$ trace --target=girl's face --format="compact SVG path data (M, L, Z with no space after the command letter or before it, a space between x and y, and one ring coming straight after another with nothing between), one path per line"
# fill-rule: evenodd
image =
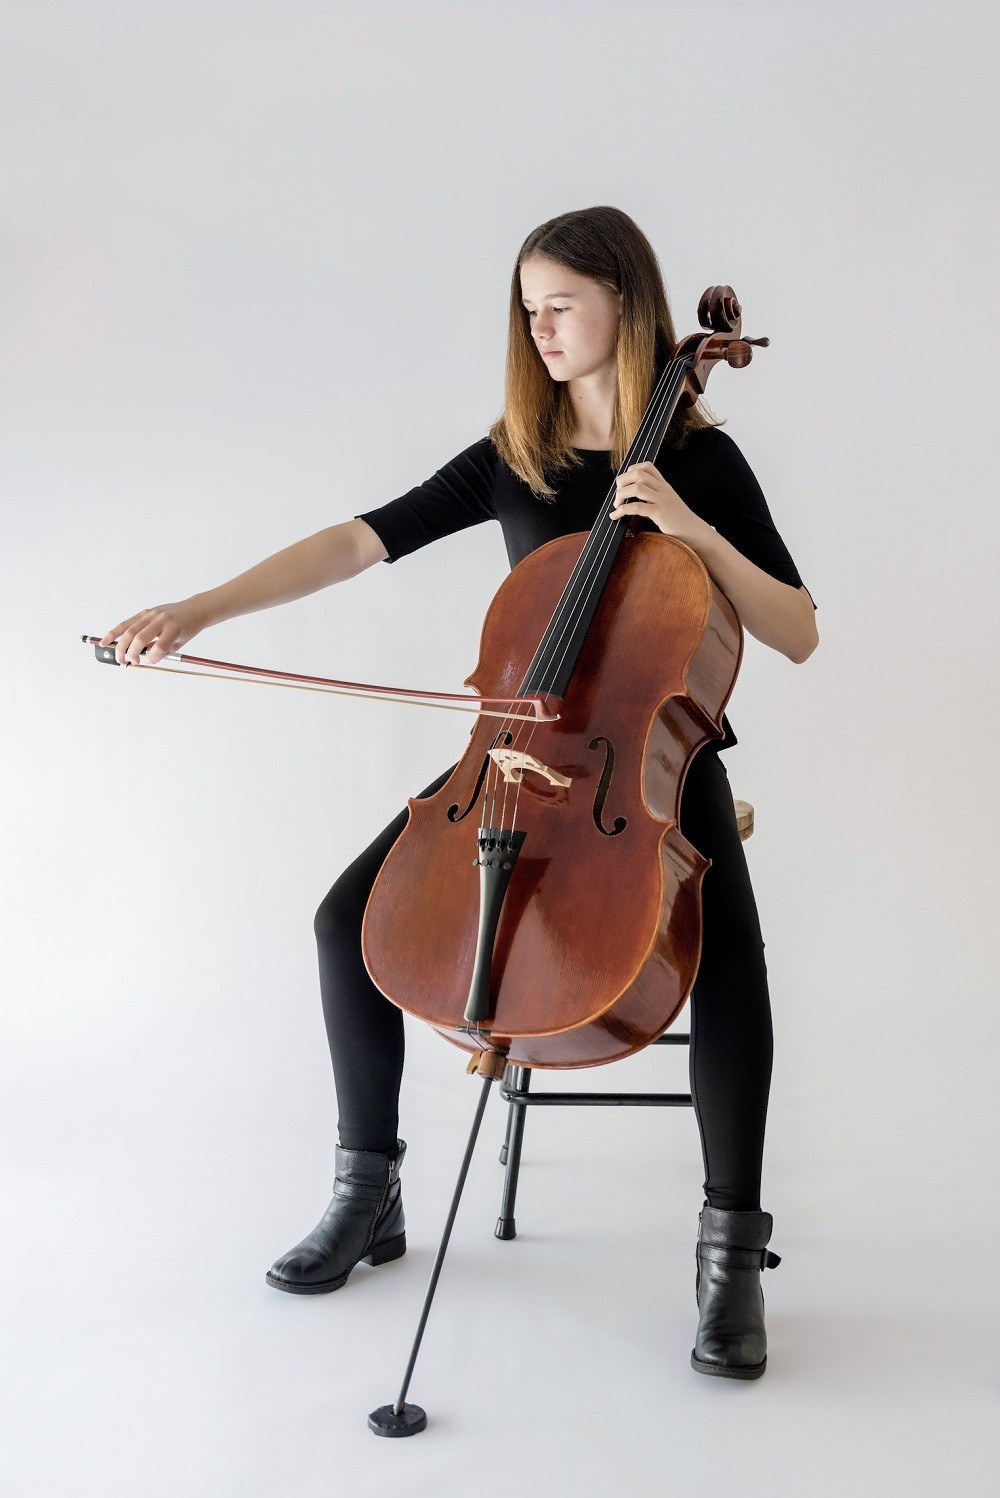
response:
M617 369L615 349L624 298L612 288L541 255L534 255L523 261L520 272L522 301L527 311L532 339L553 380L566 381Z

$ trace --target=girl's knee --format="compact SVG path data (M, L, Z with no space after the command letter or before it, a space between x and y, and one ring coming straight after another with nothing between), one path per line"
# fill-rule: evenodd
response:
M367 899L359 900L356 890L342 876L332 887L319 905L314 918L314 931L317 941L321 944L339 943L343 941L358 942Z

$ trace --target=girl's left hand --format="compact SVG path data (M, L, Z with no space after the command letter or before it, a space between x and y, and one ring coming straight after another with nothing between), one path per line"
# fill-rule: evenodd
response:
M708 524L689 508L652 462L647 461L630 467L616 477L616 496L610 517L617 519L634 515L650 519L661 532L674 536L695 549L704 536Z

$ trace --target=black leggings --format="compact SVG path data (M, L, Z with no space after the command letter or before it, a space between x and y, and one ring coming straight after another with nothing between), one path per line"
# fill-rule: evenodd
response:
M772 1057L771 1017L762 939L756 905L736 821L728 775L718 752L704 747L691 763L682 794L681 831L713 863L703 881L703 948L690 1003L690 1086L702 1142L706 1199L715 1208L759 1211L762 1156ZM342 874L320 905L315 918L322 999L338 1095L340 1145L386 1152L394 1148L398 1125L397 1109L404 1054L403 1013L375 987L363 962L360 938L362 917L376 875L408 817L404 809ZM433 794L451 774L450 769L421 794Z

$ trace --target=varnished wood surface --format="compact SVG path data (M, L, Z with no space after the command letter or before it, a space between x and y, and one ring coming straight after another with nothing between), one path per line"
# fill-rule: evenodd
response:
M746 801L734 798L734 809L741 841L745 841L753 834L754 826L754 807Z
M527 832L502 912L493 961L494 1041L523 1065L568 1067L600 1064L638 1050L667 1027L691 990L701 951L700 885L709 863L680 835L677 819L684 770L701 744L722 736L721 717L734 685L742 653L742 633L735 611L690 547L658 532L628 537L589 631L557 723L519 729L518 746L572 781L566 788L528 771L520 788L516 825ZM432 798L411 801L409 822L387 858L370 896L363 927L364 959L377 986L399 1007L427 1021L467 1050L474 1045L460 1032L478 931L479 881L475 866L478 804L462 822L449 821L448 808L468 806L497 725L479 721L449 782ZM527 557L500 587L484 623L479 664L468 682L486 696L514 695L586 538L582 535L555 540ZM595 825L593 809L606 752L595 740L613 742L615 766L601 819L606 828L625 817L625 831L609 837ZM507 788L508 821L518 786Z

